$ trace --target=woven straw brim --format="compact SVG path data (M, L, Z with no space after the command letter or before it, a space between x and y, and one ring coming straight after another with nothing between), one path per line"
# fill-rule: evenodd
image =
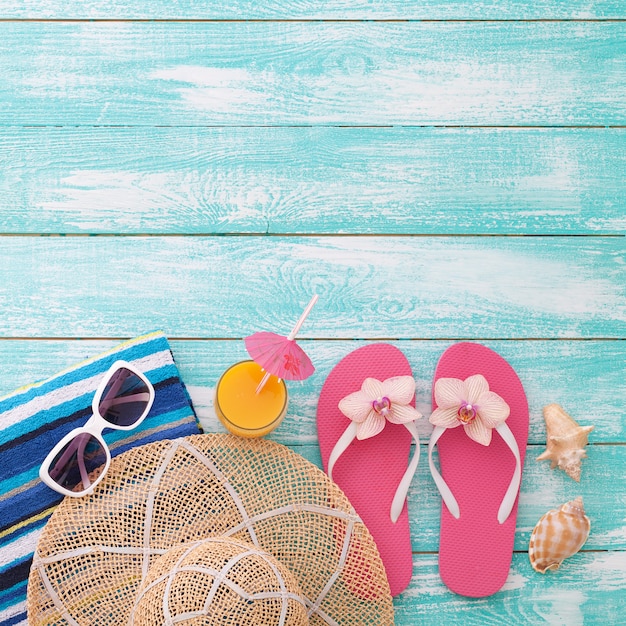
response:
M299 586L313 626L328 624L379 626L393 624L393 607L386 575L374 541L341 490L317 467L282 445L262 439L248 440L229 435L211 434L157 442L136 448L113 459L108 473L91 496L65 499L53 514L42 533L35 554L28 589L28 617L30 625L71 624L126 625L139 588L154 561L173 547L215 536L226 536L246 541L273 555L282 565L292 572Z

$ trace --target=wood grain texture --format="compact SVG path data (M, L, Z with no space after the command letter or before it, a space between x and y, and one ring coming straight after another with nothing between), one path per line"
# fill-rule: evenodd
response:
M497 23L252 23L91 23L1 22L0 31L0 100L1 122L5 125L262 125L336 124L347 125L617 125L626 123L626 23L501 22Z
M623 3L618 0L531 0L490 2L486 1L466 2L459 0L409 0L405 2L398 0L322 0L315 2L287 0L274 0L263 2L252 0L240 0L224 3L193 0L157 0L147 3L136 0L94 0L88 3L77 0L23 0L18 3L8 0L0 0L0 18L57 19L239 19L337 19L341 20L386 19L416 20L441 19L566 19L623 18L626 14Z
M509 361L521 379L529 402L530 416L529 444L537 446L544 445L546 438L542 407L553 402L561 403L582 425L595 424L595 429L589 439L594 444L616 444L626 440L626 422L619 418L623 409L623 396L618 392L623 386L624 364L626 360L626 341L521 341L483 341ZM0 397L23 385L46 378L58 371L113 347L119 342L112 340L0 340L0 362L7 364L0 381ZM269 437L292 447L317 443L316 411L317 401L323 383L332 369L346 354L363 345L363 341L332 341L303 339L299 343L311 357L316 368L315 373L305 381L289 384L289 411L281 427ZM214 387L220 375L231 365L248 357L242 340L171 340L173 352L183 378L189 389L198 415L206 431L211 432L220 428L213 406ZM418 409L426 416L430 415L432 378L438 358L454 341L435 341L404 340L393 342L409 359L417 385L416 400ZM418 428L423 441L430 435L431 429L426 420L420 420Z
M219 233L223 232L318 233L434 233L617 234L626 232L626 208L624 204L624 173L626 169L626 129L615 129L285 128L0 128L0 166L5 173L0 179L0 227L4 233Z
M514 554L510 573L503 590L488 598L478 599L465 598L449 592L438 577L437 555L414 555L414 575L409 590L394 600L396 626L409 626L421 623L438 626L460 625L467 626L496 626L507 624L516 626L549 624L565 626L578 626L593 624L622 625L626 607L626 556L624 552L592 552L578 555L558 571L542 575L533 571L525 553Z
M122 338L161 328L171 337L174 354L205 430L223 431L212 406L215 381L230 364L247 357L241 337L260 329L287 332L314 291L321 297L300 335L318 370L306 382L289 384L290 411L272 437L320 465L315 417L320 388L336 362L369 339L390 338L407 355L417 380L417 408L428 417L433 371L442 352L459 339L479 340L503 355L520 375L530 406L530 430L511 572L501 593L475 601L448 592L438 576L439 497L427 468L424 447L432 429L425 418L419 424L423 456L409 495L414 574L409 588L394 601L397 625L623 624L626 611L626 421L623 410L626 375L626 129L626 6L622 0L460 1L339 0L206 3L197 0L111 1L0 0L0 323L1 395L113 346ZM527 553L529 534L542 513L582 494L593 530L582 552L545 577L531 570ZM582 424L595 424L580 484L535 458L546 445L542 406L558 401Z
M99 337L133 335L145 331L146 320L172 337L240 338L260 328L272 328L287 333L314 291L321 298L302 335L313 338L506 338L623 337L626 330L626 239L622 237L593 238L369 237L70 237L3 237L0 241L0 337Z

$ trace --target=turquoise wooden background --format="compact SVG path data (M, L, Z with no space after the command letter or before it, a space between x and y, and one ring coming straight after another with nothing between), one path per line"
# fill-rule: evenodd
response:
M316 402L323 380L338 360L365 340L389 339L407 353L418 382L417 408L429 415L431 381L437 357L457 339L479 340L500 352L518 370L530 402L531 426L512 569L504 589L490 599L468 600L452 594L440 582L437 570L439 497L423 462L409 494L415 571L410 587L395 600L397 624L625 624L626 616L626 5L623 0L560 0L487 2L374 0L231 2L104 0L0 0L0 394L47 375L131 336L155 329L165 330L206 429L221 430L211 405L215 381L227 366L246 356L241 337L263 328L287 332L314 291L321 297L302 332L303 343L318 368L313 378L291 386L290 414L272 437L320 464L315 425ZM527 558L528 535L543 512L578 495L583 495L593 531L582 552L545 577L532 571ZM595 423L580 485L533 459L544 449L543 405L558 401L583 424ZM424 422L419 428L425 442L430 428Z

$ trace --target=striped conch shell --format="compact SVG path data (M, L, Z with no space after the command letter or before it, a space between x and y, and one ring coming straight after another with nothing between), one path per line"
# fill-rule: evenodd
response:
M552 470L557 466L578 482L580 481L582 459L587 457L584 448L588 442L588 434L593 430L595 426L586 426L582 427L569 416L559 404L551 404L544 407L543 411L547 433L546 450L535 460L550 460Z
M553 570L558 569L563 560L577 553L586 541L590 531L590 519L585 515L582 498L578 497L556 509L551 510L541 517L531 534L529 546L529 556L532 567L540 573L545 573L548 569Z

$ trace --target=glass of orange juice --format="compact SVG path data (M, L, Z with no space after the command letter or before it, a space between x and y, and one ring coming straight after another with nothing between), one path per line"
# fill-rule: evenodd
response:
M284 381L272 376L257 394L256 390L265 372L259 364L251 360L235 363L223 373L216 386L214 406L217 416L225 427L234 434L245 437L258 437L266 435L277 427L283 419L287 411L288 397L287 389Z

